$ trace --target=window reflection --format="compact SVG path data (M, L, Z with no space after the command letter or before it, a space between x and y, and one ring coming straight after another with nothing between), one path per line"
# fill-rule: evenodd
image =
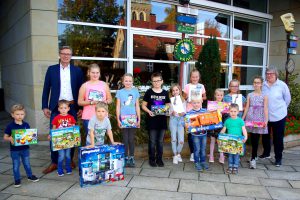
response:
M126 0L96 0L98 1L90 0L58 0L58 18L61 20L75 21L84 22L98 23L102 24L123 25L125 24L126 20L125 16L126 12L125 7L126 9Z
M230 5L231 4L231 0L208 0L210 1L218 3L226 4Z
M233 62L236 64L255 65L263 65L263 48L252 47L235 45L234 47L233 56Z
M240 81L241 85L251 85L253 84L253 80L254 76L258 75L262 75L262 68L250 67L240 67L234 66L232 72L233 72L232 77L232 79L236 79Z
M125 49L126 37L126 31L122 29L103 28L99 27L90 26L86 26L67 24L58 24L58 33L59 47L67 45L73 47L73 56L101 57L105 57L122 58L126 57Z
M233 6L235 6L243 8L252 10L266 13L267 11L267 5L268 1L266 0L233 0Z
M234 21L234 26L233 35L234 39L238 40L242 40L258 42L266 42L266 23L264 22L257 21L239 18L237 16Z

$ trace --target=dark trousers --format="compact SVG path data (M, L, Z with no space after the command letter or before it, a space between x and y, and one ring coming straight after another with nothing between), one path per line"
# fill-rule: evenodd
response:
M52 143L50 140L50 148L51 158L51 162L54 164L58 164L58 151L52 151ZM52 129L52 122L55 116L57 116L59 113L57 107L52 111L51 110L50 125L50 129ZM74 105L72 105L74 104L70 105L70 111L68 113L74 117L77 122L77 110L76 110ZM73 160L75 149L76 148L71 148L71 160Z
M149 130L149 143L148 148L149 160L151 161L155 161L162 160L163 150L163 141L165 130L160 130L153 129Z
M261 134L251 133L251 137L252 153L251 160L257 158L257 153L258 147L260 135Z
M194 146L192 134L189 133L188 136L188 143L190 151L190 153L194 153Z
M123 142L125 147L125 155L127 158L128 154L130 156L134 156L134 144L135 146L134 142L136 141L134 141L136 130L136 128L125 128L121 129L122 131L123 138Z
M277 161L281 161L282 157L282 153L284 148L283 140L284 136L285 125L286 121L286 117L284 117L284 118L278 121L274 122L268 122L268 134L264 135L263 136L262 140L264 149L263 155L268 156L270 155L271 147L270 135L272 131L273 137L273 143L274 147L275 159Z

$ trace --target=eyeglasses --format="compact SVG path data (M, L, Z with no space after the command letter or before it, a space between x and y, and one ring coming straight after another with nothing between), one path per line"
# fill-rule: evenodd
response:
M254 82L252 83L258 85L259 84L263 84L260 82Z
M71 56L73 54L65 53L60 53L61 55L66 56Z
M266 73L267 76L270 76L276 74L274 73Z
M153 83L157 83L163 80L157 80L156 81L152 81Z
M233 88L238 88L240 86L229 86Z

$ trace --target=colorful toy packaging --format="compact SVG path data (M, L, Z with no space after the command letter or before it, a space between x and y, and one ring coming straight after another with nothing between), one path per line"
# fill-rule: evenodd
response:
M37 129L14 129L16 130L12 130L12 137L14 140L14 146L19 146L26 145L37 144L38 140L37 133Z
M196 114L186 115L184 119L186 128L188 133L195 133L193 134L199 133L199 134L203 133L203 131L219 129L223 127L222 118L221 113L217 111L214 111L210 112Z
M121 145L105 145L95 146L94 148L90 148L80 147L79 150L79 168L80 182L80 186L83 187L101 184L118 181L120 180L124 180L125 148L123 144Z
M229 113L229 107L231 103L225 102L209 101L207 101L207 110L209 111L213 111L217 110L222 113Z
M240 154L242 157L244 154L244 144L242 141L244 138L244 136L238 136L226 134L219 134L217 142L218 142L218 148L219 152L229 153L232 154Z
M265 122L250 121L245 121L245 126L250 127L257 127L262 128L260 127L265 127Z
M81 145L81 141L80 128L79 126L74 126L65 128L57 129L52 129L50 132L52 144L52 150L54 151L71 148L76 147Z
M152 105L151 107L151 111L155 114L153 115L169 115L169 106L167 105Z
M136 128L137 118L137 116L135 115L122 115L121 118L121 124L122 128Z

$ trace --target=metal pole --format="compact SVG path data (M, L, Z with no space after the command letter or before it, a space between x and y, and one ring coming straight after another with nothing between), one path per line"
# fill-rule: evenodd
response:
M289 73L286 66L288 61L290 57L290 55L288 51L288 49L289 43L288 45L289 42L290 34L291 33L287 32L287 59L285 65L286 76L285 79L286 84L288 85L288 75Z

